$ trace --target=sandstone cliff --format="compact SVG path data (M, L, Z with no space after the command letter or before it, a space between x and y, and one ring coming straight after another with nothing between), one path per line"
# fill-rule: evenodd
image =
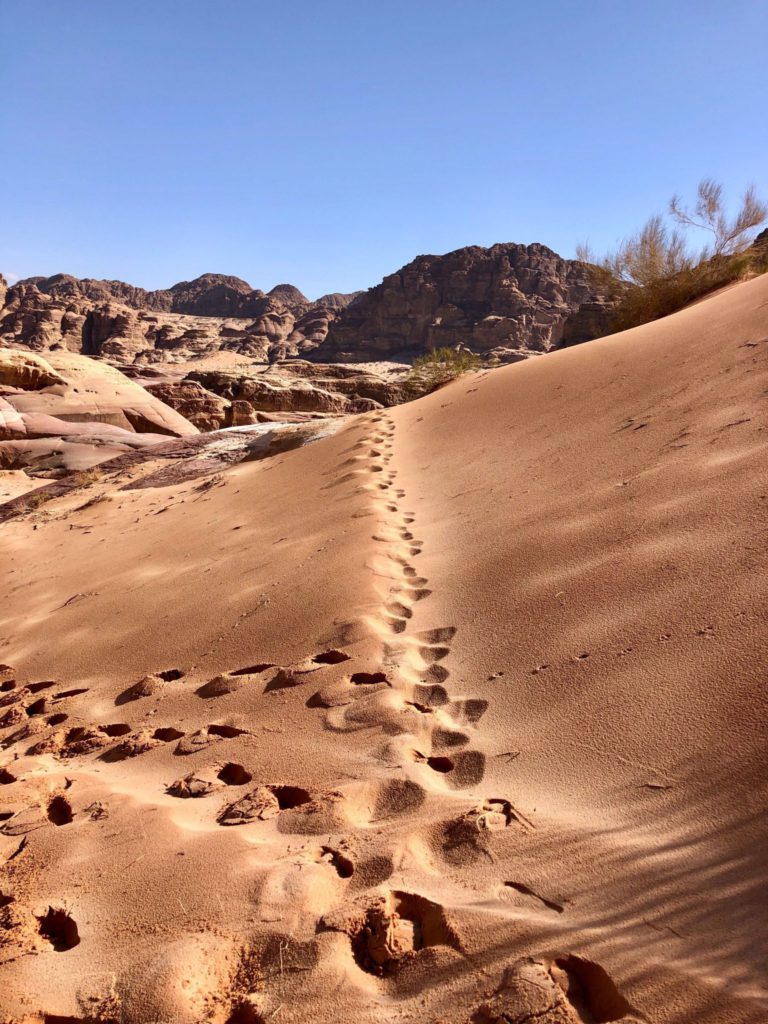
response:
M563 259L545 246L504 243L487 249L474 245L443 256L421 256L365 293L331 293L312 303L292 284L279 284L266 294L238 277L209 274L152 292L117 281L79 279L63 274L25 279L5 291L0 283L0 344L21 345L42 351L58 347L115 361L143 363L188 361L224 350L259 361L301 356L321 362L352 362L391 359L406 361L434 347L465 345L488 360L505 362L607 333L619 285L586 263Z
M352 302L330 326L325 342L314 352L312 359L346 361L412 357L435 347L463 344L479 354L506 361L532 351L543 351L592 338L608 332L617 285L586 263L564 259L545 246L505 243L486 248L471 246L442 256L422 255Z
M277 297L254 293L237 306L223 288L177 303L189 313L157 310L151 297L146 307L137 306L139 289L127 290L120 300L94 286L104 282L78 282L71 278L45 290L31 278L7 290L0 313L0 344L19 345L42 351L59 348L94 356L102 356L112 361L161 362L185 361L221 351L243 355L262 362L273 355L282 358L309 350L325 338L330 320L336 316L338 307L296 303L291 307L285 304L285 293L278 291ZM236 315L223 315L203 310L225 309L228 305L236 308Z

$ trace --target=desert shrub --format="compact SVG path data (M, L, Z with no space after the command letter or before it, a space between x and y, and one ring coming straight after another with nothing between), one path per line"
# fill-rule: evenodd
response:
M21 496L20 500L23 506L26 511L33 511L39 508L49 500L52 495L41 489L37 489Z
M748 188L744 194L738 212L730 219L725 210L722 185L710 179L704 179L699 184L693 210L687 208L676 195L669 202L668 213L676 226L670 226L661 215L652 216L639 232L625 239L612 251L597 260L588 245L578 244L576 251L577 258L596 265L625 285L624 294L616 306L613 326L615 330L626 329L667 315L716 289L741 278L751 272L762 272L766 269L764 255L749 248L757 230L768 218L768 205L757 198L754 188ZM698 250L690 246L685 230L690 228L707 232L712 239Z
M90 468L73 472L69 477L69 481L74 487L81 488L90 486L101 479L101 471L95 467Z
M703 230L711 234L713 243L702 251L700 262L711 257L734 255L743 252L751 243L754 233L768 218L768 204L758 199L753 185L746 189L738 213L730 220L725 212L722 185L712 179L704 179L698 184L696 201L692 212L684 206L678 196L673 196L669 204L669 212L676 222L684 226Z
M745 277L754 265L750 254L743 253L730 257L715 257L701 264L687 268L667 278L662 277L648 282L645 286L630 289L615 308L612 327L616 330L624 330L666 316L717 289Z
M441 347L432 350L414 361L410 375L406 383L409 391L419 394L426 394L467 372L479 368L480 359L472 352L464 348Z

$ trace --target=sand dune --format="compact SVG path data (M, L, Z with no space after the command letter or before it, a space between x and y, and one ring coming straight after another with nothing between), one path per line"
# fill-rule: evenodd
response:
M0 684L0 1020L159 1022L544 1022L756 1023L766 1019L765 545L768 276L735 287L656 324L501 369L466 377L417 403L353 418L336 435L262 462L242 463L212 478L159 487L128 487L147 464L105 477L84 496L74 491L1 527Z

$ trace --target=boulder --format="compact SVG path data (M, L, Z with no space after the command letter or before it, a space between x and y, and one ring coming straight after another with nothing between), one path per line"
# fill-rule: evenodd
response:
M209 431L219 429L223 426L230 425L230 403L205 388L197 381L185 379L181 380L145 385L148 392L170 407L175 410L201 431Z

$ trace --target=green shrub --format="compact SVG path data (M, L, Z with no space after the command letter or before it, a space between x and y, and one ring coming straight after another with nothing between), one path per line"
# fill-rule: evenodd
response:
M406 383L411 393L426 394L467 372L477 369L480 364L479 358L472 352L463 348L441 347L432 350L414 361L410 375Z
M667 278L663 277L649 282L644 286L630 289L615 308L612 326L615 331L628 329L666 316L717 289L745 277L753 269L760 270L749 253L741 253L730 257L715 257L701 264L687 268Z

